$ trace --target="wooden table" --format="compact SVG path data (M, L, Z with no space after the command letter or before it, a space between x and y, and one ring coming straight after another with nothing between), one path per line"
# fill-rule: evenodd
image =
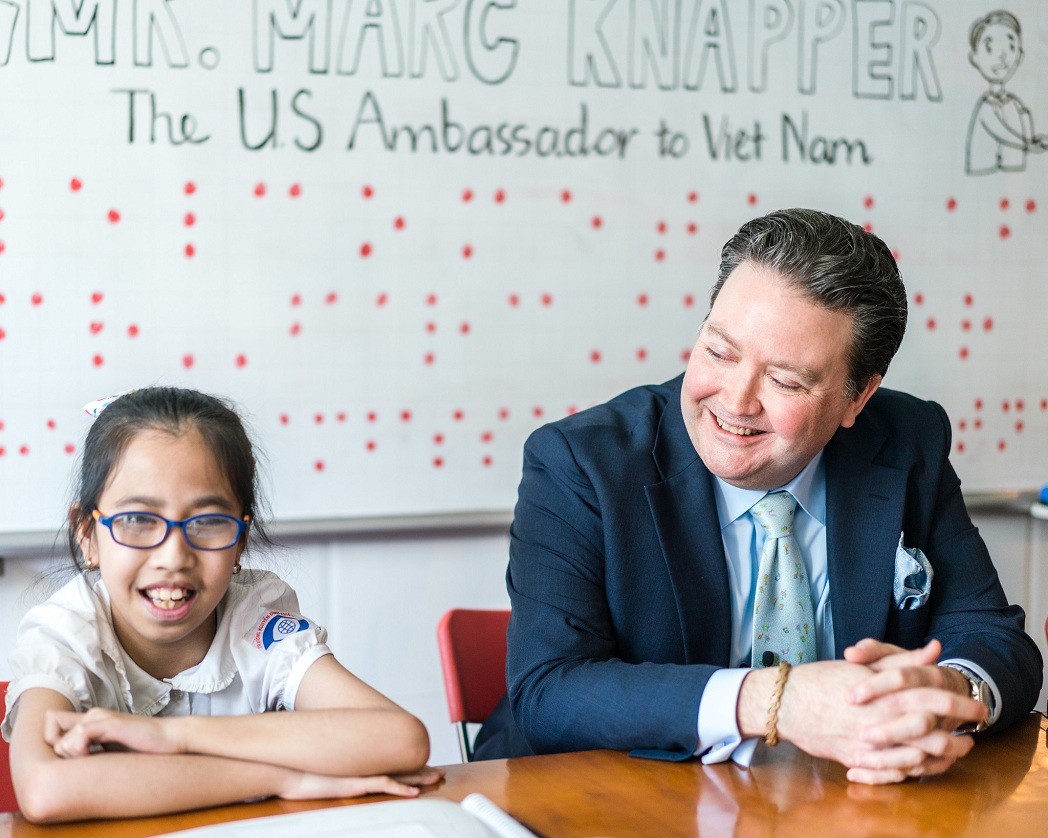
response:
M458 801L477 790L540 834L554 838L562 836L644 836L737 835L814 836L867 835L1015 838L1048 834L1048 721L1038 713L1032 716L1000 735L988 737L944 776L890 786L870 787L847 783L841 765L811 758L788 745L764 750L760 762L747 772L730 764L704 766L696 762L677 764L634 759L614 751L597 751L448 766L446 780L424 794ZM33 826L16 815L0 815L0 838L102 838L133 838L220 822L340 805L361 805L362 800L297 803L269 800L157 818L82 823L47 827ZM362 802L391 799L375 795Z

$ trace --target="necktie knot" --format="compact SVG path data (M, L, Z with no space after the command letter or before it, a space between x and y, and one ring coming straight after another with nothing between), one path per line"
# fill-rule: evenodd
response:
M767 494L751 508L751 514L764 530L768 538L777 538L793 534L793 520L797 502L789 492L780 491Z

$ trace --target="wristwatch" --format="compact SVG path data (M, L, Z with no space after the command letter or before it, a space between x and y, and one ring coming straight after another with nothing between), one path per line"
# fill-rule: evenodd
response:
M993 707L992 691L984 680L963 666L951 663L945 663L940 665L959 671L967 680L970 687L970 698L981 703L986 707L988 712L987 719L979 722L968 722L956 728L953 732L957 734L970 734L982 732L989 726L989 720Z

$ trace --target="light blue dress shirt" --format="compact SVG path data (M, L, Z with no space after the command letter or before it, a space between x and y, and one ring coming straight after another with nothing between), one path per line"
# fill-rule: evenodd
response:
M765 534L748 512L768 492L737 488L715 477L715 496L727 563L732 618L731 659L735 668L719 670L709 679L700 702L698 716L698 746L696 750L704 763L720 762L729 758L742 765L748 765L759 738L743 740L738 730L736 709L742 682L750 670L755 585ZM794 517L794 533L801 547L808 575L815 616L818 660L829 660L835 657L834 629L831 609L826 540L826 490L825 469L821 452L793 480L779 488L791 493L798 502ZM991 723L1000 713L1001 699L997 688L985 671L971 661L950 659L951 663L961 664L989 683L993 697Z

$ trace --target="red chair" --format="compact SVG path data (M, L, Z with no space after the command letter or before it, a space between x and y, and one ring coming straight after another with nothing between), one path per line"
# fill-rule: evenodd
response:
M506 635L510 614L510 610L488 610L452 609L443 616L438 624L437 633L445 690L451 722L457 725L460 749L464 763L473 759L472 743L467 727L467 723L481 723L489 716L506 691L505 669L506 661Z
M0 812L18 812L18 805L15 797L10 769L9 752L9 747L6 741L0 738ZM8 681L0 681L0 707L4 707Z

